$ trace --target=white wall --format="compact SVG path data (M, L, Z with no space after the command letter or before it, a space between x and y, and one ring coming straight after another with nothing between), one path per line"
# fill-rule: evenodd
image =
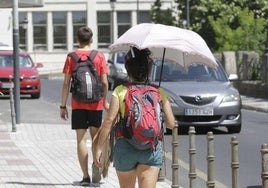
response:
M11 9L0 9L0 16L1 20L0 29L0 42L3 43L7 44L12 46L13 44L12 35L13 37L12 30L13 32L12 25L12 18Z

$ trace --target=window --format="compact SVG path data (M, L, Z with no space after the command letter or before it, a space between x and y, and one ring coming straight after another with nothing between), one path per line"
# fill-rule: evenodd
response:
M47 17L45 12L34 12L33 15L33 31L34 49L48 50L47 49L47 40L46 42L47 34L47 23L46 19Z
M54 12L52 13L53 17L53 35L54 41L53 45L54 49L67 49L67 12Z
M152 21L151 22L150 12L148 11L139 11L139 23L151 23Z
M128 30L131 26L131 16L130 12L118 12L117 20L118 24L118 37L120 36Z
M24 49L22 50L26 50L26 42L27 36L26 38L27 32L27 23L28 25L27 15L24 11L23 13L19 13L19 48Z
M76 48L78 47L77 38L76 33L79 28L83 26L86 26L87 24L87 15L86 11L74 11L73 13L72 11L72 15L73 29L73 45L74 43L73 47Z
M98 12L97 15L98 33L98 47L101 48L106 48L110 45L112 36L112 29L111 22L112 24L111 12Z

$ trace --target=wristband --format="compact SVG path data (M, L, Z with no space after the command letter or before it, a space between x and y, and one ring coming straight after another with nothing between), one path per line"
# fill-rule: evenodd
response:
M60 106L60 109L66 109L66 106Z

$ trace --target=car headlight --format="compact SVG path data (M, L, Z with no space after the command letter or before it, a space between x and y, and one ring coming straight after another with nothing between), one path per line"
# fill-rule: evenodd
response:
M223 98L222 102L231 102L240 101L240 95L238 94L230 94L232 95L227 95Z
M37 76L31 76L23 79L30 81L37 80Z
M175 103L175 99L173 97L169 96L168 95L168 99L170 103Z

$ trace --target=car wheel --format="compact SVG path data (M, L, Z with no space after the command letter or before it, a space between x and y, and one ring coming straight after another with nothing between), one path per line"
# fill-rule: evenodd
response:
M228 131L228 133L240 133L241 131L241 124L238 125L230 127L227 127Z
M40 97L40 93L35 93L37 94L31 94L31 98L34 99L39 99Z

